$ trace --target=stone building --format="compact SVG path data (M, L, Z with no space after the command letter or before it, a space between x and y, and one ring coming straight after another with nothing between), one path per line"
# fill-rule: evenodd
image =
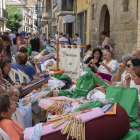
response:
M138 33L140 34L138 31L138 0L90 0L90 39L90 43L93 47L94 48L102 44L103 40L100 35L101 32L105 30L110 38L112 43L112 47L114 48L115 52L114 58L120 61L123 54L130 53L134 50L137 49L137 41L139 42L138 46L140 49L140 37L138 41L137 37Z
M6 11L6 7L5 0L0 0L0 32L4 32L6 28L6 23L8 20L8 12Z

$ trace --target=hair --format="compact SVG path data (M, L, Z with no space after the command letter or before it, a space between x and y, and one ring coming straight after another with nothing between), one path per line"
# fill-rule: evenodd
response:
M72 44L77 46L77 44L76 43Z
M63 36L63 33L58 34L61 35Z
M132 59L131 61L134 67L140 66L140 60L138 59Z
M131 54L126 54L122 56L122 62L126 63L130 60L134 59L134 56Z
M20 52L22 53L18 54L17 59L18 63L22 65L25 65L27 62L28 58L26 53Z
M87 53L87 52L92 46L89 44L86 46L85 53Z
M23 47L22 46L19 50L19 52L26 53L28 52L27 48Z
M4 119L3 118L1 115L2 112L8 112L8 110L10 107L10 99L8 95L6 94L0 94L0 120Z
M107 53L109 56L111 53L111 51L109 50L102 50L102 53Z
M138 67L134 67L133 70L135 74L139 77L140 77L140 66L136 66Z
M20 36L20 34L18 33L16 33L16 37Z
M79 34L77 33L74 34L78 37L79 37Z
M101 32L101 36L102 34L105 35L107 34L105 33L107 32L103 31Z
M100 54L99 60L101 60L103 54L101 50L99 48L95 49L93 51L93 58L96 51L97 53L97 50Z
M2 71L3 74L5 74L4 71L4 67L8 64L13 62L9 59L5 57L3 58L1 58L0 63L0 67Z
M6 35L0 35L0 39L1 37L3 41L9 41L10 43L10 40L8 36Z
M0 54L1 54L4 48L4 44L2 38L0 38Z
M110 50L110 49L109 45L105 45L104 48L108 50Z

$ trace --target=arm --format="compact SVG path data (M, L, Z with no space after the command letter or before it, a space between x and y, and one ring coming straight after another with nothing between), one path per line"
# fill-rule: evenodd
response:
M105 39L105 45L109 45L109 40L107 39Z
M37 65L35 65L36 71L37 72L33 75L38 77L41 73L40 70L39 70Z
M77 41L79 39L77 38L73 38L73 41Z
M43 49L43 48L41 40L39 38L40 44L40 53Z
M106 64L102 62L98 63L103 66L104 66L110 73L112 69L106 65L104 65Z
M28 41L28 47L29 47L31 39L31 37Z
M118 68L118 69L116 77L116 81L119 82L121 81L121 72L122 68L121 63Z
M129 74L125 76L126 84L125 82L125 87L128 88L130 87L130 84L131 78Z

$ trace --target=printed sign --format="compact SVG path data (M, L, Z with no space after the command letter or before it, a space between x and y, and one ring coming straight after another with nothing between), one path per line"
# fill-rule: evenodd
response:
M75 18L75 16L71 15L67 15L64 17L64 21L67 23L71 23L74 22Z
M63 70L64 70L64 75L68 75L70 78L74 79L78 79L80 75L80 47L74 48L70 48L66 47L64 48L60 46L59 49L60 47L60 69Z

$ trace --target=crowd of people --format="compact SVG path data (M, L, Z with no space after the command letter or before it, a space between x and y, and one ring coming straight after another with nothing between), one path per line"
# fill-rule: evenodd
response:
M60 33L56 32L55 36L55 40L52 41L50 35L47 39L46 34L40 35L38 31L35 31L31 34L26 34L23 30L20 34L12 32L11 33L7 32L1 33L0 38L0 96L0 126L7 134L12 140L16 140L20 138L24 129L12 118L12 114L16 111L16 103L18 102L21 88L21 85L17 82L13 82L9 75L11 68L16 69L22 70L25 74L29 76L30 80L36 79L41 73L41 72L36 63L34 67L33 66L27 65L27 61L33 58L39 54L43 49L43 45L44 41L49 47L53 43L54 45L58 39L60 44L67 44L72 45L70 44L81 46L81 39L77 33L75 34L73 39L71 38L69 33ZM84 60L83 58L83 63L87 64L88 68L89 66L93 72L98 74L104 77L111 82L114 86L120 83L119 85L128 88L137 88L140 93L140 50L135 50L130 54L126 54L122 56L122 62L120 63L116 60L113 59L114 51L111 46L111 42L109 36L108 38L104 30L101 34L101 36L104 40L101 46L95 48L92 52L92 47L90 44L86 46L85 55ZM15 57L15 61L14 63L11 55L11 51L14 51L13 48L16 48ZM28 48L30 44L32 47L31 56L27 56ZM18 81L19 77L16 74L16 80Z

